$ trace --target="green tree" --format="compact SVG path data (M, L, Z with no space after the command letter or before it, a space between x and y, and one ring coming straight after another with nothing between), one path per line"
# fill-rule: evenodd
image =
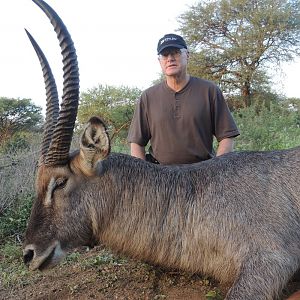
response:
M300 0L266 0L262 1L254 0L212 0L210 1L200 1L196 6L191 6L189 10L179 16L180 30L191 46L190 73L196 75L201 76L218 82L224 91L229 91L242 97L245 107L251 106L251 95L252 91L262 85L268 85L267 69L273 64L279 65L281 62L293 60L296 56L300 55Z
M22 132L30 131L39 129L41 127L41 123L43 119L41 112L42 108L33 104L30 99L16 99L10 98L0 97L0 146L6 142L16 134Z
M137 88L131 88L123 86L119 87L99 85L99 86L88 90L88 91L81 94L80 104L78 112L78 119L80 124L86 123L91 116L98 115L104 119L112 133L110 138L114 138L117 134L123 138L131 122L135 104L142 91Z

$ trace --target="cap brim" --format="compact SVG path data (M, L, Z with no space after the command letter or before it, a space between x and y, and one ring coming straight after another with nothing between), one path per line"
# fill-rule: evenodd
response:
M169 44L164 46L159 50L158 54L160 54L163 50L167 48L172 48L170 47L174 48L183 49L183 48L187 49L182 45L174 44Z

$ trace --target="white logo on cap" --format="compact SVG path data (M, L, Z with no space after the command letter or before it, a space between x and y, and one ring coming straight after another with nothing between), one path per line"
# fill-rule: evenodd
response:
M165 42L177 40L177 38L175 37L168 37L164 39L159 43L162 44Z

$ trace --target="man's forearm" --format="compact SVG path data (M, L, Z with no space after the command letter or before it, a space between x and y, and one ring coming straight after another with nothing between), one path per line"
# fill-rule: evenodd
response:
M226 138L222 140L219 143L217 151L216 156L218 156L222 155L226 153L232 152L234 148L234 139L232 138Z
M135 143L131 143L130 146L131 155L138 158L145 160L145 147L139 145Z

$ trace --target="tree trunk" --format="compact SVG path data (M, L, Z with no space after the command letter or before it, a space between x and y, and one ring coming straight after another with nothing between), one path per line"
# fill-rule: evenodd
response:
M251 91L250 93L251 88L250 85L250 81L245 81L242 87L242 97L244 104L245 107L250 107L251 105Z

